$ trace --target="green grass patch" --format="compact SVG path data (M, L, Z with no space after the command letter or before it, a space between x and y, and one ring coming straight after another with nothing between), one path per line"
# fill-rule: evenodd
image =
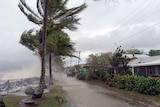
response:
M26 97L20 96L8 96L3 98L4 100L5 106L8 107L18 107L20 101L24 98Z
M43 94L45 95L43 97L40 101L40 107L53 107L54 104L54 107L59 107L64 103L66 102L66 94L62 89L60 86L54 86L50 88L50 93ZM61 104L59 103L55 97L58 96L62 98L64 102Z
M50 88L50 92L43 94L42 98L38 99L36 99L34 100L37 105L38 103L38 107L54 107L52 106L57 107L62 107L60 106L66 102L66 93L62 90L61 86L53 86L51 87ZM6 107L18 107L21 100L26 98L27 97L19 96L6 96L8 97L4 97L3 99ZM59 103L57 99L54 97L58 96L62 98L64 102L63 103Z

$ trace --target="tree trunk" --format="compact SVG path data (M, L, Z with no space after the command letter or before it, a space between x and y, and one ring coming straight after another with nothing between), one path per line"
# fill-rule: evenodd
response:
M43 24L43 28L42 43L42 50L41 65L41 74L39 86L41 90L44 90L45 86L45 62L46 48L46 39L47 31L46 27L48 27L46 25L48 13L48 0L45 0L45 6L44 15Z
M52 53L49 53L49 85L53 85L53 81L52 72Z

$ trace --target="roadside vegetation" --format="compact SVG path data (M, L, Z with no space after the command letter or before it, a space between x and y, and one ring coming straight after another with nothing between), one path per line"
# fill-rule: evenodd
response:
M25 98L24 96L6 96L8 97L4 97L3 100L5 104L6 107L18 107L21 100Z
M160 78L156 78L150 77L147 78L138 76L132 76L126 75L122 76L118 75L119 76L115 76L112 81L112 86L115 87L129 91L133 91L144 94L149 95L158 95L159 97L160 91Z
M66 93L62 90L61 86L53 86L50 88L50 92L46 93L44 93L43 97L39 99L35 99L34 101L37 106L38 104L38 107L53 107L54 104L54 107L60 107L67 102L66 99ZM8 97L4 97L3 99L6 107L19 107L19 105L22 99L28 98L24 96L6 96Z
M98 55L98 54L95 55L91 54L87 60L87 67L86 71L80 70L77 76L77 79L81 80L94 81L96 81L95 80L103 83L106 85L117 88L126 90L127 91L131 91L136 92L142 94L155 96L159 96L160 94L160 78L149 77L137 76L132 76L131 73L131 68L127 65L130 59L125 56L122 55L125 53L142 53L142 51L136 50L137 49L124 51L122 50L120 45L113 54L111 53L103 53Z

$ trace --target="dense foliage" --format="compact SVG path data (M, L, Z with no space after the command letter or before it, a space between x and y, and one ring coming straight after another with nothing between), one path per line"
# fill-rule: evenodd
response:
M156 56L160 55L160 50L150 50L149 52L149 56Z
M159 95L160 93L160 80L159 78L155 78L149 77L148 78L137 76L132 76L127 75L123 76L118 76L114 77L113 81L112 82L112 86L115 87L122 89L128 90L129 91L133 91L144 94L149 95Z
M129 60L130 59L126 56L123 56L124 51L123 50L122 48L121 50L121 46L117 48L114 53L111 59L110 60L110 64L111 64L114 69L115 67L116 73L127 74L126 71L128 71L129 67L127 64L128 64Z
M111 80L111 76L107 71L101 70L99 71L90 71L84 72L86 71L80 71L77 76L77 79L82 80L97 80L105 82L110 82Z
M106 53L94 54L96 55L92 54L90 54L86 60L87 65L91 66L90 67L90 70L106 70L107 68L110 64L109 59L111 58L112 54L113 53L110 52Z

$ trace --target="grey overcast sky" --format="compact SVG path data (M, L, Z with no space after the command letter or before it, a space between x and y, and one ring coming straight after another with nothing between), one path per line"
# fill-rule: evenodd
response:
M68 7L73 7L85 2L88 6L86 10L79 14L80 20L81 25L78 25L78 30L73 32L66 30L71 37L72 41L76 43L75 47L77 51L81 51L81 59L82 57L81 63L85 63L85 58L90 54L113 51L115 50L117 46L121 45L125 49L138 48L147 51L151 49L160 49L160 30L159 32L160 26L160 0L115 0L116 2L108 2L104 0L99 0L97 3L92 0L69 0ZM0 72L7 72L11 73L16 72L25 72L28 74L21 76L30 76L38 74L40 71L40 63L38 58L29 50L23 46L18 43L21 34L26 30L37 27L37 26L28 21L27 19L19 9L18 6L19 0L2 0L0 4L0 12L1 16L0 19L1 23L0 30ZM36 0L26 0L27 3L36 10L35 5ZM77 59L73 59L73 64L77 63ZM69 60L67 60L67 65L69 65ZM79 53L75 53L76 55Z

